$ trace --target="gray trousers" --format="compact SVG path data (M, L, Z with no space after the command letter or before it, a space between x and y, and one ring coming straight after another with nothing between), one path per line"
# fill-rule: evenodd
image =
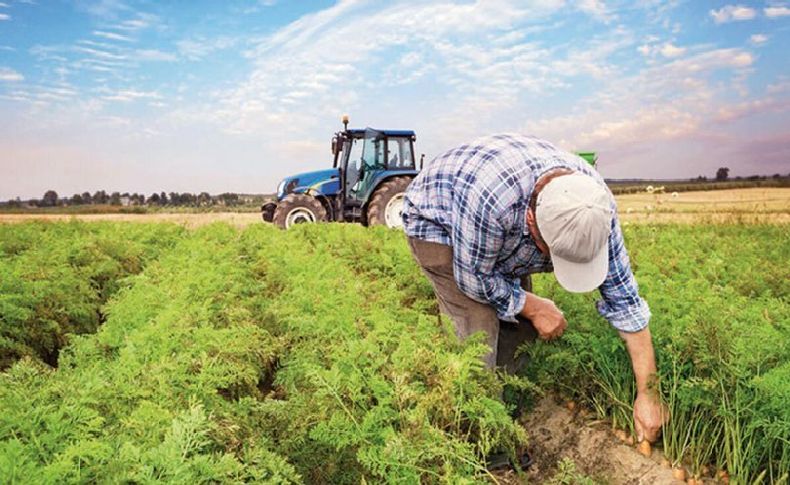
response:
M515 323L499 320L494 309L490 305L478 302L464 294L458 287L453 274L453 252L450 246L440 244L409 237L408 242L413 256L432 284L441 311L452 319L457 336L462 340L474 333L482 331L487 335L487 343L493 350L483 358L486 366L492 369L496 366L503 367L507 372L514 373L522 367L525 361L525 356L515 357L518 347L525 342L535 340L537 333L530 321L519 317L519 323ZM531 278L527 275L521 279L522 288L528 291L532 291Z

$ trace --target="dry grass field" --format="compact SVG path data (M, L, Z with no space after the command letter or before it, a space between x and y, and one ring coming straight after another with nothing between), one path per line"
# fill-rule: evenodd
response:
M661 223L676 222L694 223L717 222L739 222L752 223L763 222L786 223L790 222L790 188L749 188L709 191L653 194L647 192L616 196L622 221L641 222L657 222Z
M653 194L649 193L629 194L616 196L621 220L625 222L642 223L723 223L732 222L755 223L790 223L790 188L747 188L710 191ZM135 222L174 222L191 228L218 221L226 222L238 228L261 222L259 212L219 212L214 213L86 214L0 214L0 222L18 222L32 220L48 220L59 221L76 219L87 221L103 220Z

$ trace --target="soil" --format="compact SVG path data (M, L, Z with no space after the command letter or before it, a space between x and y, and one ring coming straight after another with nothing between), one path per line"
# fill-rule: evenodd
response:
M534 462L524 477L520 478L511 472L496 475L496 479L502 484L543 483L554 477L557 472L557 464L564 458L570 458L576 465L576 471L600 483L615 484L648 484L665 485L686 483L673 479L671 468L660 465L664 454L654 448L651 457L642 456L635 447L624 444L614 436L611 425L588 417L577 407L571 412L550 396L541 400L535 408L526 413L524 424L529 435L530 444L529 449Z

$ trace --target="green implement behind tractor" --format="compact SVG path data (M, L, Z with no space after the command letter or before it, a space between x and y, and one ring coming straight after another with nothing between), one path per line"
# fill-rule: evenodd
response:
M575 152L577 155L584 159L592 166L597 168L597 162L598 158L596 152Z

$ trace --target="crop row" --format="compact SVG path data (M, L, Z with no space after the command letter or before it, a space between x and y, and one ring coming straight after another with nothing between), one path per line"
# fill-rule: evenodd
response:
M175 226L153 225L131 225L127 227L110 224L58 224L33 223L16 225L0 225L0 371L23 356L36 356L51 365L56 365L59 351L66 343L69 334L94 333L104 318L100 307L120 288L122 278L141 271L147 262L157 258L161 251L171 247L183 231Z

